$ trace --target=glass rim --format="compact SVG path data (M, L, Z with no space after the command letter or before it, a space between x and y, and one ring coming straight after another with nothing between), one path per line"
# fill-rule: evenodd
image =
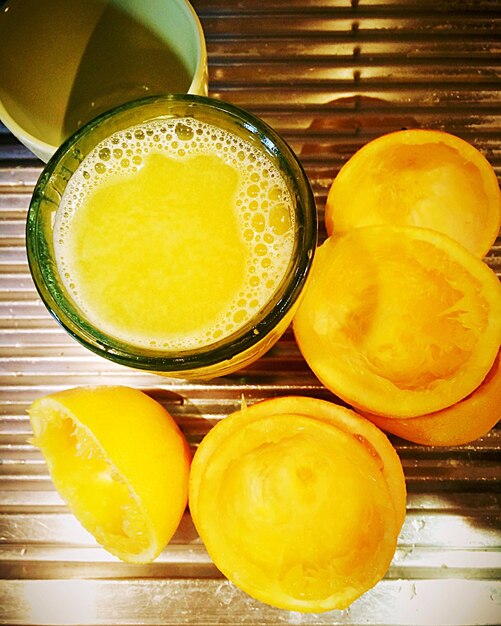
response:
M201 369L230 361L242 353L246 353L269 336L291 309L300 295L310 271L317 242L317 217L314 196L306 174L297 157L285 141L265 122L242 108L213 98L190 94L171 94L163 96L151 96L123 104L104 113L84 125L63 143L51 158L37 181L29 206L26 227L26 243L29 268L37 290L48 311L71 336L94 353L118 363L140 369L168 374ZM56 281L43 257L49 253L42 249L45 241L42 230L43 208L46 188L62 168L64 159L69 153L78 154L81 141L119 115L144 108L146 114L124 128L139 124L148 119L183 117L175 112L175 107L188 107L185 117L189 116L189 109L205 109L220 115L244 128L248 138L253 137L280 166L295 201L296 229L293 254L284 278L268 303L239 329L217 341L198 348L174 350L150 349L129 344L105 333L86 321L71 298L60 291L55 292ZM103 136L96 133L96 143L84 154L80 152L81 160L98 144L117 131L115 129ZM148 108L160 105L165 108L164 114L147 117Z

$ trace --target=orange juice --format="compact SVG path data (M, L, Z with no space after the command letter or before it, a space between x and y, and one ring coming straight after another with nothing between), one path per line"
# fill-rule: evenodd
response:
M266 154L243 139L208 123L189 118L155 119L118 132L100 143L85 159L66 187L55 221L54 240L56 262L66 290L90 323L109 335L128 344L155 350L190 350L209 345L238 331L269 301L282 282L289 266L294 248L295 224L290 193L282 176Z

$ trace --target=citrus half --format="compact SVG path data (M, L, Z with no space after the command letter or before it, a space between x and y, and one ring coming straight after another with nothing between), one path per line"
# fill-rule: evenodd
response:
M487 253L496 239L501 225L501 193L494 170L482 153L466 141L446 132L420 129L410 129L387 134L367 143L349 159L335 178L328 195L325 212L325 221L328 234L341 234L358 227L380 224L419 226L443 232L462 244L476 256L481 257Z
M501 353L498 353L495 363L482 383L467 397L451 406L436 412L408 419L399 419L392 416L382 416L366 413L362 413L381 429L413 442L426 445L441 446L454 446L469 443L488 433L497 423L501 418Z
M368 421L346 408L318 399L291 396L264 401L230 415L215 426L203 440L194 457L190 480L190 508L194 523L214 563L233 583L256 599L280 608L305 612L316 612L345 608L382 578L390 565L405 514L406 491L401 463L386 436Z
M373 226L355 229L338 238L331 236L317 250L310 281L294 320L294 331L298 345L309 366L325 386L352 406L371 413L401 417L414 417L440 410L465 398L483 381L493 364L501 342L501 286L495 273L484 263L459 244L440 232L422 228L399 226Z
M120 386L78 387L55 393L35 400L29 410L35 445L39 447L47 463L54 485L75 516L106 550L124 561L140 563L152 561L163 549L175 532L186 507L190 459L188 444L172 417L160 404L139 390Z

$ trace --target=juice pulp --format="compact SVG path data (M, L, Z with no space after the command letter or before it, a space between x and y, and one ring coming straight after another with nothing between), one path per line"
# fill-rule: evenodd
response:
M57 264L67 290L86 319L103 332L129 344L150 349L167 350L194 349L209 345L235 332L252 319L274 294L286 274L294 246L294 223L289 192L280 174L268 157L245 141L211 125L185 118L172 120L158 120L117 133L100 144L84 161L68 184L56 217L54 240Z

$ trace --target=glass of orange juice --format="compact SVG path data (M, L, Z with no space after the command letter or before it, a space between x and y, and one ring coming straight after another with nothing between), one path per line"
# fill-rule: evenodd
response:
M240 108L212 99L189 94L149 98L122 105L91 121L66 141L51 159L37 183L29 209L27 225L27 252L31 272L40 296L50 312L75 339L94 352L120 364L182 378L208 378L228 374L259 358L278 340L290 322L308 276L316 246L317 220L313 195L305 173L291 149L267 124Z

